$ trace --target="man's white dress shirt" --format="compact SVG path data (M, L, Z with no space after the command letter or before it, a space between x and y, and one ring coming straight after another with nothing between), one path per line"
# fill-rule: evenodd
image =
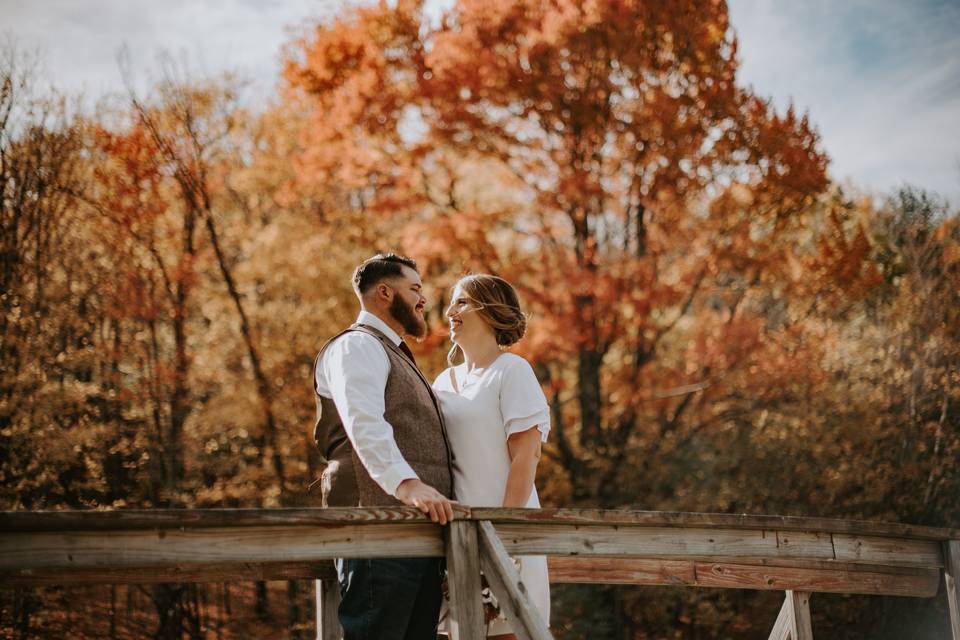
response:
M329 346L318 364L315 375L318 394L333 399L351 444L371 477L387 494L396 496L396 489L404 479L419 478L403 457L394 439L393 428L385 419L385 389L390 370L390 362L379 339L362 332L352 331L338 338ZM372 313L361 311L356 322L378 329L399 346L402 338L382 320Z

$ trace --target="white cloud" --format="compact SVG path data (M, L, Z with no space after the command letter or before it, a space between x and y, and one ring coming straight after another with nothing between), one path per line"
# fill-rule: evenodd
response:
M149 73L158 71L157 57L163 52L188 60L191 68L197 75L214 75L227 71L236 72L253 80L259 91L267 93L278 80L281 47L291 39L291 31L326 13L337 2L312 0L255 1L247 0L168 0L161 2L146 0L0 0L0 15L4 16L3 28L21 48L40 51L45 59L48 79L57 87L72 93L83 92L92 100L106 93L121 91L123 86L117 60L118 52L126 45L140 88L147 86Z
M766 0L731 0L731 19L740 39L741 80L751 84L759 95L770 96L780 108L792 102L799 110L808 112L822 134L824 147L832 159L831 172L838 179L850 178L860 187L886 192L906 182L941 193L960 204L960 37L960 6L947 2L898 2L894 0L846 0L840 3L821 0L789 3Z

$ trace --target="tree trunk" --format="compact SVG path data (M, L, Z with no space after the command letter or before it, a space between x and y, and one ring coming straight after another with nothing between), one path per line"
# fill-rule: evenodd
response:
M581 424L580 443L582 447L593 449L598 443L600 438L601 399L600 371L603 355L595 347L580 349L578 356L578 383Z
M117 612L116 604L117 600L117 586L113 583L110 587L110 604L109 615L110 637L112 640L116 640L117 636L116 622Z
M276 422L273 410L273 396L272 389L262 369L260 353L255 343L250 323L242 302L241 297L221 246L212 213L208 208L205 212L207 230L216 255L220 271L240 320L241 332L251 364L264 419L264 443L270 451L271 463L282 491L284 487L285 472L282 455L278 443Z
M265 622L270 620L270 616L268 596L267 585L266 581L257 581L255 584L255 605L254 609L257 619Z
M30 619L32 606L33 594L32 588L29 587L15 588L13 615L16 633L21 638L26 638L30 637Z
M184 469L183 465L182 436L185 422L190 413L188 375L189 377L190 360L187 350L187 305L189 292L192 287L191 277L192 265L195 256L194 233L196 214L194 210L189 209L184 213L179 275L176 283L173 314L173 328L175 349L173 391L171 397L170 434L167 440L168 468L168 500L173 499L177 484L182 478Z
M225 583L219 583L219 595L218 593L216 612L217 610L215 632L217 640L221 640L223 636L223 630L225 622L226 606L226 587Z
M195 584L191 584L188 588L189 601L184 608L189 612L190 634L191 640L202 640L201 626L202 612L200 605L199 596L200 585Z
M301 636L300 622L302 618L301 614L300 597L297 580L287 580L287 586L288 608L288 629L291 631L289 636L291 640L299 640Z
M183 613L180 601L183 591L183 586L179 584L158 584L153 586L151 595L158 617L157 627L153 637L157 640L180 640L183 628Z

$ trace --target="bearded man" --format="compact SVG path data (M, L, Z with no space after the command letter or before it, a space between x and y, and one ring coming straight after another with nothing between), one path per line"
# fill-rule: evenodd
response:
M324 506L384 506L404 504L417 507L441 526L454 518L451 457L442 415L430 385L420 371L403 337L423 338L427 330L423 312L426 301L416 263L412 259L394 254L379 254L364 261L353 273L353 286L362 307L355 324L326 343L315 360L314 379L318 417L314 435L327 464L321 479ZM417 640L435 640L441 602L441 558L339 559L337 565L342 597L338 612L345 640L365 638Z

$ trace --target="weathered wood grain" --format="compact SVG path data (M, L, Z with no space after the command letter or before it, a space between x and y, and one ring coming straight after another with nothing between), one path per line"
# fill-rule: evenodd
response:
M910 539L868 536L853 536L845 534L833 534L834 558L840 562L910 566L943 567L942 545L932 540L914 540Z
M549 631L538 610L530 598L517 570L507 553L492 525L488 522L480 521L478 525L481 564L484 572L515 635L522 640L553 640Z
M695 562L696 586L716 588L733 588L759 590L794 590L808 592L858 594L915 597L932 597L936 595L939 582L936 569L913 569L899 573L863 570L863 567L838 565L824 568L787 567L705 562Z
M748 556L771 557L779 555L775 535L760 531L689 528L594 526L555 524L546 526L539 524L511 524L497 524L496 529L509 553L525 555L543 554L552 555L582 555L686 558L691 557L739 557Z
M145 530L110 532L26 533L0 534L0 571L21 571L25 569L62 568L144 568L176 565L310 562L340 557L417 557L442 556L444 552L440 526L427 522L411 522L406 524L274 527L205 528L149 531Z
M814 592L923 597L933 597L938 592L939 572L935 569L898 569L845 565L829 562L819 562L809 567L774 566L711 562L623 558L597 558L585 557L552 557L548 559L550 580L554 583L591 583L688 586L783 591L789 589Z
M911 538L943 541L951 539L960 539L960 528L938 528L898 523L768 515L728 514L589 509L519 509L472 507L471 518L477 520L490 520L496 525L512 523L546 523L592 525L614 525L652 527L675 527L770 530L777 531L796 531Z
M19 511L0 512L0 532L136 529L314 524L390 523L400 521L425 521L426 517L415 508L398 506L377 508L207 509L23 512ZM766 515L726 514L587 509L521 509L464 507L459 505L455 510L458 518L492 521L496 524L519 523L542 523L652 527L681 527L815 532L890 537L899 537L943 541L960 538L960 529L936 528L909 524Z
M789 602L785 599L780 609L772 630L767 640L791 640L792 632L792 612Z
M797 592L788 590L768 640L813 640L809 609L809 593Z
M339 621L338 610L340 599L340 592L339 583L335 574L335 577L316 581L316 636L317 640L343 640L343 631Z
M465 520L452 522L444 528L450 602L449 633L451 640L483 640L485 636L485 621L481 597L480 562L476 523Z
M946 596L948 601L952 638L956 640L960 640L960 540L951 540L943 544L943 551L945 559L944 575Z
M0 512L0 532L53 531L110 531L114 530L222 527L249 527L311 525L390 524L413 521L428 522L428 518L415 507L398 506L393 507L265 509L204 509L77 511ZM469 518L471 509L457 505L454 509L457 518Z
M791 609L792 631L791 640L813 640L812 626L809 606L810 594L805 592L789 590L786 593L785 604Z
M832 559L834 555L831 533L798 531L777 531L775 534L779 557L789 558L793 557L800 558L811 558Z
M781 537L778 532L760 530L608 526L593 525L508 523L495 526L509 553L524 555L581 555L713 560L722 561L781 559L835 560L846 563L919 567L942 567L940 544L934 541L860 536L856 537L840 534L840 545L828 544L828 539L819 535L797 533Z
M0 571L0 584L7 586L45 586L91 584L149 584L165 582L190 582L194 583L304 579L335 577L332 564L327 560L311 562L269 563L199 564L142 567L136 566L125 568L98 567L90 568L41 568Z
M696 586L694 561L622 558L580 557L548 557L549 578L551 583L588 583L654 585Z

